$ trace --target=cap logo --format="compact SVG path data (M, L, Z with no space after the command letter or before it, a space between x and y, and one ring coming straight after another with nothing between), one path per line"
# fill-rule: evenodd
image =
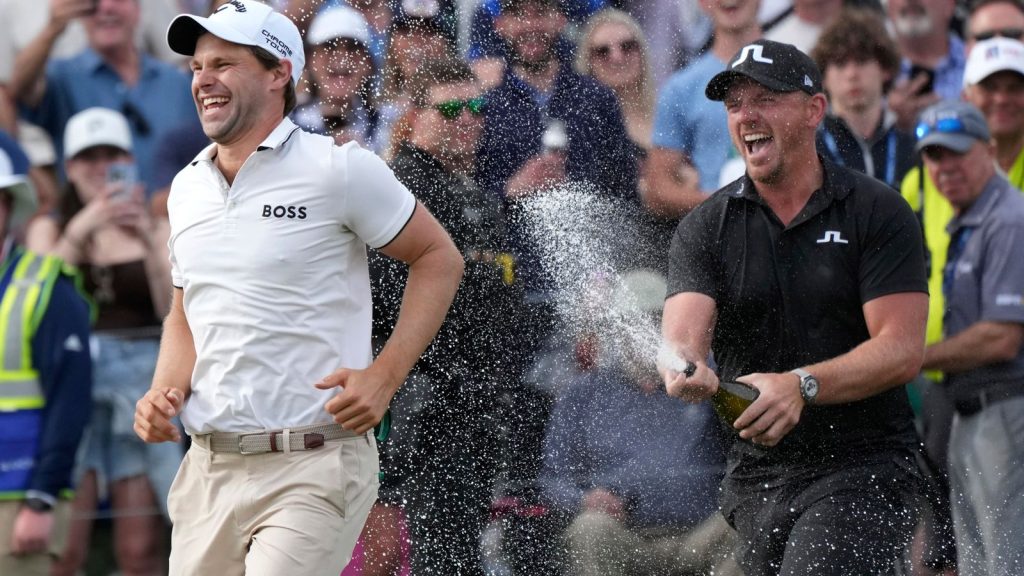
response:
M276 36L263 28L261 32L268 46L279 52L283 58L290 58L293 53L292 49L283 41Z
M813 82L809 76L805 74L804 76L804 80L803 81L805 86L813 88L814 85Z
M229 6L234 7L236 12L244 13L247 12L247 8L241 1L237 0L230 0L218 8L214 12L214 14L218 13L228 8Z
M773 64L773 60L763 56L763 46L754 44L743 47L739 56L731 66L733 68L746 61L749 56L754 62L769 64Z

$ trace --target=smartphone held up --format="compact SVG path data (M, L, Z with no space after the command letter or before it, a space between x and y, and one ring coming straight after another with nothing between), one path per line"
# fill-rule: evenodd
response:
M106 178L106 182L107 188L110 192L110 200L117 202L129 201L133 196L138 180L137 169L134 164L125 162L117 162L109 165L107 169Z

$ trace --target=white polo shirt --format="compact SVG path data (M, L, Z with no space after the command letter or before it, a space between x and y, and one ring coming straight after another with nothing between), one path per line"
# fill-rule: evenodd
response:
M180 418L189 434L223 431L234 432L284 428L331 421L323 406L338 390L319 391L313 385L338 368L364 369L371 361L371 299L365 246L380 247L394 239L413 215L415 199L380 158L352 143L337 148L330 138L305 133L285 118L243 165L230 187L212 161L215 145L208 147L174 178L168 202L171 231L169 242L173 284L184 290L184 308L195 343L197 360L192 379L192 394Z

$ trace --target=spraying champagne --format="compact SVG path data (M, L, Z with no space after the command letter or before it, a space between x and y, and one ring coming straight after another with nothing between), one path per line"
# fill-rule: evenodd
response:
M711 399L714 408L719 417L730 426L749 405L759 397L759 390L748 384L738 381L720 380L718 390ZM691 361L682 359L665 346L659 352L659 363L671 370L675 371L684 375L688 378L694 375L696 371L696 364Z

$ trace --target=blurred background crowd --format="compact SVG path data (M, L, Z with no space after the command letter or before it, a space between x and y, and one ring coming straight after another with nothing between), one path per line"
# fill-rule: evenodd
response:
M660 389L652 359L602 340L601 331L569 330L556 305L555 286L541 264L542 245L525 230L520 203L571 180L615 200L642 241L616 265L638 306L656 322L665 293L665 254L678 219L744 170L727 132L724 107L704 96L704 86L743 45L762 37L795 44L821 67L831 108L818 133L819 155L882 180L909 200L929 236L932 288L929 341L942 338L942 276L951 208L942 202L915 152L917 115L939 99L964 99L981 109L995 142L995 159L1014 187L1024 184L1024 7L1018 0L722 0L276 0L269 2L294 20L304 35L308 62L290 118L303 129L359 144L379 154L447 229L467 260L465 279L444 328L394 402L392 435L381 443L384 485L347 574L733 574L729 529L716 511L727 434L710 407L669 400ZM0 0L0 148L31 179L40 198L40 212L19 233L29 249L56 253L77 267L98 309L92 345L95 366L94 411L79 457L74 521L57 574L161 574L165 569L167 530L165 498L185 446L142 444L131 429L134 404L151 382L162 318L169 306L166 197L173 176L207 145L192 102L188 62L166 48L165 29L176 13L208 14L226 2L202 0ZM954 408L942 397L941 374L926 373L909 387L936 490L905 560L907 574L955 574L955 548L944 485L949 424ZM385 257L370 253L376 338L383 343L393 326L406 271ZM122 197L110 185L114 181L130 192Z

